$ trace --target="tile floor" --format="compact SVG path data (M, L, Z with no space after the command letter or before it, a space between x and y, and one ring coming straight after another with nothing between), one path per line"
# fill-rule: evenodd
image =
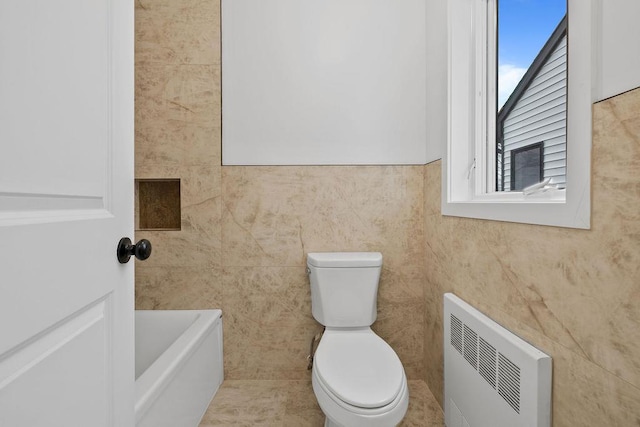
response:
M200 427L227 426L267 427L322 427L325 419L315 399L310 381L262 380L225 380L208 409L201 422ZM444 427L444 417L441 409L424 381L409 380L410 400L408 412L400 426L405 427Z

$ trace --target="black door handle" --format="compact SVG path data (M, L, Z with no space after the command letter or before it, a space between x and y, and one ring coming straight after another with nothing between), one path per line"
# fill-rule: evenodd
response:
M134 245L128 237L124 237L120 239L117 248L117 258L120 263L127 263L132 255L134 256L139 260L146 260L151 255L152 247L151 242L143 238Z

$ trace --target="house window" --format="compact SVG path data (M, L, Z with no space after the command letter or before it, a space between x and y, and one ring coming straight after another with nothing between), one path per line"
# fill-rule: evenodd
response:
M503 126L497 122L498 110L506 111L524 97L515 96L499 108L497 76L499 72L497 46L498 0L448 0L448 138L446 156L443 162L442 214L446 215L535 224L580 228L590 228L590 191L591 107L596 95L592 90L597 49L591 42L601 37L596 21L598 0L567 0L566 37L560 37L557 43L548 43L552 53L566 40L566 106L555 105L544 111L549 115L542 124L552 126L562 123L566 130L566 143L563 147L562 135L565 130L553 129L557 141L551 141L552 134L526 135L518 140L507 135L513 127ZM508 188L511 182L511 152L541 140L545 141L544 153L541 149L514 154L523 161L523 171L536 171L539 178L539 162L548 160L556 163L544 165L545 171L555 168L558 177L539 191L529 194ZM520 179L516 176L516 188L522 189L533 179L534 173L527 173ZM526 117L510 114L510 118L521 121L524 127L512 135L520 134L531 127ZM555 112L566 108L566 119L556 120ZM532 98L529 107L539 105ZM526 166L535 163L538 168ZM564 156L562 149L570 154Z
M496 149L494 158L488 157L487 162L495 161L496 175L495 191L520 191L523 187L514 187L514 175L510 174L513 164L509 155L505 160L504 155L537 140L544 140L549 155L543 159L545 168L553 186L562 187L566 186L567 88L567 21L565 0L534 0L525 6L513 0L500 0L498 7L498 99ZM549 12L535 20L528 16L536 13L536 7ZM531 21L533 27L526 26ZM494 165L488 164L489 169ZM524 48L518 49L521 44Z
M510 182L510 191L521 191L528 186L539 183L543 180L544 174L543 162L544 156L544 148L543 143L538 143L517 149L511 151Z

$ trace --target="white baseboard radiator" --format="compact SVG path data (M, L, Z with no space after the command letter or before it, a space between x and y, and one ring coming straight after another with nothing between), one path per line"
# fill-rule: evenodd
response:
M444 294L444 314L445 422L447 427L551 427L551 396L552 362L551 357L532 346L496 323L453 294Z

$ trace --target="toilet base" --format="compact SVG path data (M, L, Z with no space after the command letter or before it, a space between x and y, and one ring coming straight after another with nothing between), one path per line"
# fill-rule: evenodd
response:
M343 427L329 419L330 418L325 417L325 420L324 427Z
M324 427L345 427L347 426L343 426L331 420L327 417L325 415L325 420Z

